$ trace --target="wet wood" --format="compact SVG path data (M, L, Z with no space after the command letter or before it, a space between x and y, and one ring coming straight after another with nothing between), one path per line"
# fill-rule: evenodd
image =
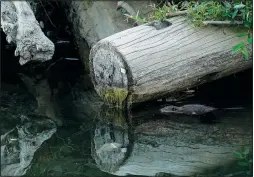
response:
M23 65L29 61L32 60L46 61L51 59L54 53L55 48L53 43L46 37L42 31L38 22L35 17L33 12L30 6L27 1L1 1L1 27L6 35L7 35L7 39L8 43L15 43L16 45L15 56L20 56L19 64Z
M149 23L123 31L108 37L98 42L92 49L89 57L90 63L90 70L92 78L96 91L105 102L112 104L119 105L119 101L127 100L133 103L137 103L169 96L177 92L209 82L252 67L252 60L245 61L242 54L232 55L232 47L242 41L247 39L237 37L237 32L232 27L224 28L213 26L199 28L195 28L183 17L174 17L167 20L170 26L157 30L158 28ZM252 48L249 53L252 59Z

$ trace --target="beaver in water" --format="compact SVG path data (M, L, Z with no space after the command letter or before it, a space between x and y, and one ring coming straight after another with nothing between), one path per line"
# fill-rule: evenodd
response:
M181 107L171 105L169 106L163 107L165 108L160 109L160 112L164 114L172 113L177 114L195 115L202 115L221 109L232 110L245 109L241 107L231 108L216 108L208 106L197 104L186 104L188 105L180 106Z
M174 105L167 106L161 109L160 108L160 112L167 115L174 114L182 114L195 116L199 116L201 122L204 123L214 123L218 121L217 117L215 116L214 111L219 110L235 110L244 109L243 107L225 108L216 108L208 106L197 104L186 104L188 105L178 106L172 106Z

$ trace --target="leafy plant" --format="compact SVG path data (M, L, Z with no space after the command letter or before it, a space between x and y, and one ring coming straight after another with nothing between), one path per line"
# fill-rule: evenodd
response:
M173 2L171 3L165 4L161 7L152 6L154 10L151 16L147 19L141 17L137 14L135 17L125 14L129 18L133 19L137 22L145 23L157 20L163 20L169 16L170 14L175 13L184 9L187 9L187 15L189 19L193 22L194 26L200 26L204 25L204 21L217 21L219 25L226 23L219 23L220 22L226 21L227 24L228 21L232 24L240 26L246 29L249 32L237 34L237 37L245 37L246 41L241 42L232 47L232 54L242 53L247 61L249 58L249 54L247 49L247 45L252 45L253 38L251 32L253 20L252 13L252 1L248 0L220 1L211 1L199 0L197 1L192 1L188 3L183 4L183 3L174 4Z
M246 172L247 175L251 175L252 169L252 165L253 161L252 156L250 153L249 147L244 147L243 151L241 152L237 152L235 151L233 152L235 157L239 160L238 163L239 166L244 167L247 169Z
M128 19L132 19L136 22L147 23L148 21L146 19L139 16L139 10L136 15L137 16L133 16L127 13L124 13L124 14L127 18L127 22L128 20Z
M165 5L165 4L161 7L155 7L157 6L154 4L149 6L151 6L153 10L151 14L148 18L149 19L143 18L140 16L138 11L136 16L132 16L126 13L122 13L129 18L135 20L137 22L145 23L154 21L158 20L162 20L166 19L169 14L170 13L175 12L179 10L179 4L169 3L169 5Z
M210 20L223 20L223 7L221 3L216 1L210 1L201 3L197 2L192 2L189 4L188 11L188 16L191 20L193 22L194 26L201 26L203 25L203 21Z
M246 40L247 45L252 45L252 36L250 32L252 27L253 20L252 15L252 4L247 0L246 0L244 5L242 1L237 1L233 4L228 3L230 2L224 2L225 6L224 16L231 19L233 23L236 20L241 20L243 23L244 28L247 28L249 32L245 33L241 33L236 36L239 37L246 37L247 35L247 42ZM240 52L244 55L246 60L250 57L249 56L247 48L245 44L246 43L241 42L237 44L232 48L233 55L234 53Z

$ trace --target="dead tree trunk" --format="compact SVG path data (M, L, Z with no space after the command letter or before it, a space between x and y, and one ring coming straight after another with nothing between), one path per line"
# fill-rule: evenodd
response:
M69 13L68 11L69 20L72 24L73 28L73 33L75 37L77 45L79 46L79 52L83 62L88 66L88 62L89 51L88 47L91 47L95 44L100 40L111 35L129 28L133 27L134 22L132 20L126 21L126 17L122 14L121 10L127 11L128 14L135 16L138 11L140 16L145 17L148 15L152 8L149 5L151 1L129 1L124 3L115 1L71 1L68 5ZM86 70L90 71L87 66Z
M51 59L54 53L55 48L53 43L45 36L40 27L38 23L28 2L24 1L1 1L1 27L7 36L8 43L12 42L16 44L15 56L21 56L19 61L22 66L29 61L32 60L46 61Z
M91 76L97 93L107 102L111 104L120 104L129 97L129 102L136 103L159 98L164 96L168 96L172 93L196 86L252 67L252 60L246 61L241 54L232 55L232 47L242 40L247 40L236 37L237 33L231 28L222 28L213 26L200 28L195 28L182 17L175 17L167 20L169 26L158 30L152 23L143 25L123 31L108 37L98 42L91 50L89 59ZM250 58L252 58L252 52L250 52Z

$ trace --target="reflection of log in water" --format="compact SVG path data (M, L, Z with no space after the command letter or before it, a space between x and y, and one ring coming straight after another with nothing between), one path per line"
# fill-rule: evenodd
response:
M130 149L129 145L129 135L127 123L125 118L125 114L121 111L113 109L108 108L105 106L100 113L100 119L95 128L92 134L93 137L92 142L92 155L97 164L101 170L106 172L113 171L117 170L118 167L122 165L128 155L127 156L127 151L131 150Z
M36 151L41 145L44 141L51 137L56 131L56 127L53 121L43 118L39 117L39 119L35 119L35 115L33 115L32 120L25 116L22 117L25 118L22 123L8 132L1 136L1 176L17 176L24 175L30 164Z
M108 157L98 160L98 154L95 159L97 164L101 170L120 176L129 174L153 176L161 172L175 175L188 176L204 172L204 171L229 164L236 160L233 154L234 150L238 151L244 146L251 146L252 134L250 122L251 122L251 115L249 114L250 110L239 110L236 112L220 112L216 114L222 120L217 124L202 124L195 118L187 116L165 116L161 119L147 121L139 125L135 126L134 138L134 142L132 145L132 149L125 158L124 162L118 163L110 158L117 159L108 153ZM94 135L94 141L96 141L96 135ZM123 159L124 157L119 155L119 156ZM116 132L117 134L117 130L112 130Z

